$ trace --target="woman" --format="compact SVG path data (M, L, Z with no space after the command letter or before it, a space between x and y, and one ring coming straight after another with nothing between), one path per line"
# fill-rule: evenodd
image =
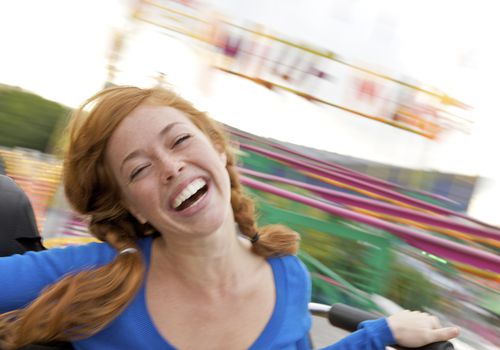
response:
M306 270L294 255L298 248L298 235L286 227L275 225L258 228L255 222L253 202L243 193L235 167L235 159L220 128L204 114L170 90L115 87L103 91L90 99L77 111L71 127L70 142L65 161L65 187L67 197L76 210L89 216L91 233L104 242L0 259L0 277L3 283L0 293L0 312L7 312L0 317L0 346L9 349L30 343L69 339L79 349L308 349L310 281ZM424 314L406 312L384 319L364 323L363 329L327 349L382 349L388 344L416 346L457 336L456 329L442 329L436 319Z

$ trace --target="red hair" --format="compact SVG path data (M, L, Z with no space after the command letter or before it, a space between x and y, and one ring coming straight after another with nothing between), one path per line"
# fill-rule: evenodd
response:
M121 121L140 105L147 104L168 106L183 112L201 131L207 135L215 147L227 155L227 168L231 184L231 202L235 219L242 233L251 239L258 231L260 239L252 245L252 251L264 257L297 254L299 235L286 227L279 225L271 225L260 228L256 224L254 203L243 191L236 168L235 157L228 144L228 139L220 125L173 91L158 88L148 89L124 86L106 89L93 96L75 111L70 127L70 140L64 163L64 185L67 198L74 209L90 218L90 231L95 237L112 245L119 251L129 247L137 248L136 240L155 231L153 227L139 223L121 204L119 188L105 160L105 148L112 134ZM132 299L142 283L145 267L140 254L119 254L113 262L102 267L68 276L46 289L34 302L25 308L0 315L0 348L12 349L31 343L58 340L71 340L90 336L103 328L119 315Z

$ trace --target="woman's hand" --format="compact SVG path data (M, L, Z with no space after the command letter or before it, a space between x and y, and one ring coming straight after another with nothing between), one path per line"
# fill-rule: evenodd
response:
M406 347L418 347L439 341L445 341L458 336L460 330L456 327L443 327L437 317L417 311L411 311L405 310L390 316L387 319L388 324L398 345Z

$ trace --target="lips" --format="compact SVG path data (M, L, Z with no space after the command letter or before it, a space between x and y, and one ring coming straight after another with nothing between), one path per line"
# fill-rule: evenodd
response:
M183 182L175 189L174 193L170 198L170 208L178 212L182 211L189 208L197 202L206 193L208 189L208 185L207 180L201 177L197 177Z

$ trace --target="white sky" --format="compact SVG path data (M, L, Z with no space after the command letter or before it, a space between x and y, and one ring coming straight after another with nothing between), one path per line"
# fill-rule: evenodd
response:
M106 57L108 46L110 28L120 23L121 17L119 2L114 0L87 0L83 1L47 0L43 1L31 0L1 0L0 5L0 45L2 53L0 57L0 83L15 85L37 93L47 98L72 106L79 105L83 100L102 88L105 79Z
M366 63L396 73L408 75L473 104L476 108L472 115L477 120L472 137L453 133L437 144L390 127L313 105L293 96L277 95L237 78L213 76L211 95L203 95L199 87L204 65L190 49L180 42L165 41L165 35L138 31L129 38L126 58L120 65L129 72L117 82L150 85L153 66L164 65L169 81L182 93L219 120L254 133L335 152L392 164L485 176L494 180L484 192L480 190L471 210L473 214L488 221L500 223L496 216L496 200L500 195L500 165L494 158L494 151L500 147L497 87L500 81L500 50L497 37L500 27L496 18L498 3L493 0L439 0L402 1L398 0L316 0L313 8L308 0L256 0L250 1L214 0L210 3L237 17L251 18L293 38L308 41L332 50L361 64ZM0 83L15 85L73 107L103 87L112 28L125 27L127 11L124 4L133 0L0 0Z

